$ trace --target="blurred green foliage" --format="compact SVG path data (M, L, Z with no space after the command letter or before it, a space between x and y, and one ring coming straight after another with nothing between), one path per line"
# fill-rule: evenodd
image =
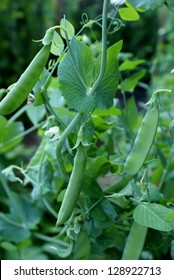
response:
M0 3L0 18L1 26L0 39L1 43L0 48L0 70L1 74L0 79L0 87L6 87L15 82L19 77L33 57L38 50L38 44L35 44L31 39L31 38L35 40L40 39L45 34L45 30L51 26L52 26L55 19L56 7L56 1L54 0L46 1L48 0L35 0L27 1L19 0L15 1L11 0L2 0Z

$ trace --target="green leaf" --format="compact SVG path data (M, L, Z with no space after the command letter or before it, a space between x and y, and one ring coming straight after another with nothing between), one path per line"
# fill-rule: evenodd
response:
M42 162L43 164L43 157L45 153L45 149L46 145L49 140L50 139L45 136L42 140L36 152L31 159L27 167L27 170L34 169L35 169L41 166L40 165Z
M94 64L94 56L90 48L83 43L79 41L74 37L71 42L70 48L66 56L59 66L58 73L59 80L62 93L66 100L68 105L72 108L80 112L89 113L95 108L102 109L106 109L110 108L113 104L113 100L117 87L119 79L119 73L118 66L116 61L118 53L122 46L122 41L120 41L108 49L107 54L107 64L106 71L104 77L102 81L97 88L95 94L91 95L90 90L93 84L98 76L100 69L101 55Z
M8 166L8 167L2 170L2 173L5 178L11 182L19 182L21 185L23 182L23 180L17 176L15 174L13 168L14 170L14 166Z
M89 112L93 110L95 106L95 97L91 96L87 93L89 89L92 85L93 80L94 60L93 54L89 47L83 43L79 41L73 36L70 47L71 50L68 51L66 56L59 66L58 71L58 76L62 93L66 100L68 105L72 108L80 112Z
M85 174L82 190L83 193L89 197L100 198L101 198L105 195L104 194L101 188L97 182L94 178L87 174Z
M52 186L51 184L53 176L53 171L51 163L48 160L42 164L40 174L40 183L39 181L40 195L42 196L46 194L47 193L52 190Z
M169 213L174 212L170 209L169 209L162 205L153 203L140 203L135 209L133 215L134 218L137 223L146 227L152 228L157 230L162 231L168 232L174 229L174 219L173 221L165 219L166 215Z
M107 58L106 71L102 81L97 88L96 93L96 108L99 109L108 109L113 106L113 99L115 96L119 80L120 75L119 74L119 68L117 62L117 57L122 47L123 42L119 41L110 47L107 51ZM95 67L99 68L101 57L99 57L97 62L95 63ZM99 69L95 69L95 73L99 71Z
M126 106L124 112L127 119L126 118L127 124L126 122L127 127L131 129L131 130L135 130L139 124L139 114L135 101L135 97L133 96L127 101Z
M80 231L80 232L77 237L77 242L74 249L75 251L74 258L72 259L79 260L88 259L91 251L91 246L89 238L86 232L84 231Z
M115 211L111 205L108 199L103 199L100 203L99 202L95 208L94 206L94 208L91 212L92 217L95 219L94 224L96 228L105 228L110 227L113 223L117 215Z
M59 82L57 78L57 77L53 78L52 78L51 82L47 90L47 93L49 97L49 101L51 106L55 108L54 109L58 108L57 112L58 116L60 111L64 105L64 98L61 94L61 92L59 88L60 84L59 86Z
M8 122L8 121L5 117L1 116L0 117L0 153L6 152L7 151L22 141L23 137L17 137L24 131L24 127L22 122Z
M54 32L51 48L51 52L53 55L60 56L62 53L64 49L64 43L62 39L59 34L55 31Z
M121 18L122 19L126 21L135 21L139 20L140 16L139 15L135 9L131 7L126 7L119 9L119 14Z
M49 45L52 41L54 33L54 30L52 29L48 29L46 32L46 33L43 39L42 40L43 45Z
M38 124L40 120L42 120L44 116L46 111L45 110L45 106L43 105L36 106L32 105L29 105L26 110L27 115L30 120L33 124L33 125L37 125Z
M137 73L135 73L129 77L124 80L121 84L121 86L124 92L128 91L132 91L137 85L139 81L143 78L146 72L145 70L142 70Z
M169 10L172 10L170 11L174 12L174 1L172 0L166 0L167 8L168 6Z
M66 28L67 35L69 40L71 40L75 33L74 27L73 26L69 21L64 18L62 18L60 22L60 24L65 30ZM61 36L65 39L66 39L66 37L65 33L63 29L60 29Z
M121 114L121 113L120 109L113 107L110 108L106 110L107 109L103 110L105 109L98 109L94 110L93 115L96 115L102 117L116 116L120 116Z
M135 8L146 10L153 9L151 10L155 9L160 6L164 3L164 0L147 0L149 1L145 0L129 0L129 3Z
M129 60L126 60L120 65L119 70L122 71L133 70L139 65L145 62L145 60L137 60L133 61Z
M6 214L0 213L0 227L1 239L3 239L7 241L11 241L17 243L18 243L26 239L30 236L30 231L27 229L22 227L22 225L17 226L13 224L13 220L12 220L10 215ZM12 221L12 223L9 223L8 220ZM7 217L7 221L6 219Z
M27 247L21 248L20 253L20 257L21 255L20 259L23 260L47 260L48 258L48 254L47 256L44 252L43 254L42 247L40 246L31 246ZM18 250L19 252L19 249Z

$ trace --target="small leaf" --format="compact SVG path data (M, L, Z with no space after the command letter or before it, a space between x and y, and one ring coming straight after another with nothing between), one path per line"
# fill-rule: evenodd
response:
M7 151L22 141L23 137L21 136L20 138L19 135L24 131L24 127L22 123L23 122L8 122L6 118L2 116L0 116L0 153L6 152Z
M38 124L40 120L42 120L44 116L46 111L45 110L45 106L43 105L35 106L32 104L31 106L30 104L27 108L26 112L28 117L33 124L33 125L37 125Z
M137 85L139 81L143 78L146 72L145 70L142 70L140 71L136 73L135 73L124 80L121 84L121 86L124 92L128 91L132 91Z
M13 166L8 166L8 167L2 170L2 173L7 179L8 180L11 182L17 182L17 181L22 184L23 183L23 179L22 181L19 177L16 176L13 170Z
M43 138L36 152L31 159L28 165L27 170L34 169L32 170L39 168L41 163L43 163L43 157L45 153L45 149L46 145L49 140L47 137L43 137Z
M106 110L107 109L103 110L105 109L98 109L94 110L93 115L96 115L101 117L112 116L120 116L121 114L121 113L120 109L113 107L110 108Z
M145 62L145 60L137 60L133 61L129 60L126 60L120 65L119 70L122 71L133 70L139 65Z
M73 26L69 21L64 18L62 18L60 22L60 25L66 30L67 34L69 40L71 40L75 33L74 27ZM66 39L65 31L62 29L60 29L61 36L65 39Z
M64 49L64 43L62 39L59 34L55 31L54 30L54 34L51 47L51 52L53 55L60 56L62 53Z
M54 33L54 30L52 29L48 29L46 32L46 33L43 39L42 40L43 45L49 45L52 41Z
M126 7L119 9L119 14L121 18L122 19L126 21L135 21L139 20L140 16L139 15L135 9L131 7Z

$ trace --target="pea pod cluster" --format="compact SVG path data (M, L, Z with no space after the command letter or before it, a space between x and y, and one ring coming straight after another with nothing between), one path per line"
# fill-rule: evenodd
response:
M86 147L84 146L80 143L77 149L77 151L74 160L74 164L72 172L70 178L64 197L58 214L57 225L60 225L66 222L70 217L77 203L82 186L85 173L86 166L87 160Z
M49 56L51 44L42 47L42 48L37 54L29 65L25 71L21 76L17 82L12 88L9 92L2 100L0 103L0 115L7 115L15 111L25 100L26 99L36 83L44 68Z
M133 147L128 156L123 168L123 173L125 173L132 176L136 174L139 171L143 164L148 154L154 140L158 124L159 115L159 111L157 106L156 106L152 108L150 107L147 111L143 119L140 127L137 134Z

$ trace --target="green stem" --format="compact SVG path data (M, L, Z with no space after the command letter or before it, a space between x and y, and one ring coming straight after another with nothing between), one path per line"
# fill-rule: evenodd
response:
M49 242L54 243L58 245L63 247L67 247L67 243L64 242L60 240L52 238L53 237L49 237L45 235L38 233L37 234L36 232L32 234L39 239Z
M67 181L68 181L69 178L66 171L64 166L63 161L61 154L61 150L65 140L70 132L74 129L81 120L83 116L83 113L77 113L74 118L64 131L61 136L59 140L58 139L57 149L56 147L57 163L59 168L62 173Z
M12 123L13 122L20 116L25 112L29 105L27 104L25 105L14 114L8 121L8 123Z
M99 75L97 79L93 85L90 91L90 94L94 94L98 86L101 82L104 76L106 70L107 52L107 16L108 6L109 0L104 0L103 6L102 21L102 49L101 62L100 71Z
M57 213L52 207L46 199L45 197L42 197L42 199L46 207L53 216L57 219Z
M125 247L123 252L122 259L123 260L138 260L142 251L146 237L148 228L139 224L134 221L133 221L129 235L127 239Z

